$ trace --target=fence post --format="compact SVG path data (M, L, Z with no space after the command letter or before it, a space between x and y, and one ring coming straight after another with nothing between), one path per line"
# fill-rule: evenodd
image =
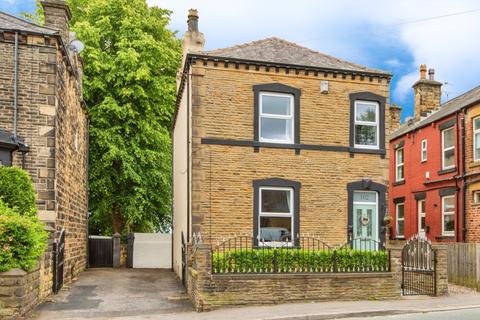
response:
M333 253L333 271L334 273L338 272L337 257L337 250L335 249Z
M120 267L120 237L121 237L119 233L115 233L112 240L113 242L113 267L116 268Z

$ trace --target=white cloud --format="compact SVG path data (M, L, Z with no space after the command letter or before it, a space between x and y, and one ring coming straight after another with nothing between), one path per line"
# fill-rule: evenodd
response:
M182 34L185 30L188 9L193 7L199 10L201 31L205 33L207 49L234 45L274 35L293 41L320 51L357 62L372 65L380 61L372 61L375 48L365 48L364 40L366 36L383 45L401 49L413 58L412 64L402 66L405 74L393 89L393 100L403 102L412 85L418 78L418 67L422 62L436 69L436 78L441 82L449 81L450 98L480 84L480 23L480 12L471 13L414 23L408 23L421 19L455 13L478 8L478 2L474 0L460 0L456 1L428 0L385 1L377 0L355 1L340 0L334 1L319 1L299 0L293 1L267 0L262 1L254 0L233 1L229 0L147 0L150 5L156 5L173 10L171 26ZM403 62L396 54L382 59L387 66L398 67Z

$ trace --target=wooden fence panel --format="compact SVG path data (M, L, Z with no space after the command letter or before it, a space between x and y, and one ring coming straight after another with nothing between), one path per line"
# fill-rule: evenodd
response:
M449 282L467 286L479 289L480 287L480 244L472 243L453 243L448 245L448 278Z

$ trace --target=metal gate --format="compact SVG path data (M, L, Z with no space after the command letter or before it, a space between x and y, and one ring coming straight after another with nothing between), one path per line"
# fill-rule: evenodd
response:
M111 237L99 236L89 236L88 248L89 252L89 268L102 267L113 267L113 240Z
M402 291L403 295L436 295L436 254L428 240L416 236L407 241L402 250Z
M59 292L63 285L64 271L64 262L65 240L65 231L66 230L62 229L59 238L54 242L53 247L53 293L56 294Z
M181 234L182 245L181 249L182 253L182 282L184 287L187 287L187 271L186 254L187 256L186 244L183 232Z
M135 237L134 233L130 233L127 237L127 250L126 267L129 268L133 268L133 257L134 243Z

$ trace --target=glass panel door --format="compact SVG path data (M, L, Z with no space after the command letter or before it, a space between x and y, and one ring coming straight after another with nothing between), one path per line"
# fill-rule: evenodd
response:
M354 204L353 235L353 249L371 250L376 249L377 243L369 240L378 241L378 227L377 208L376 204L360 204L356 203L358 204Z

